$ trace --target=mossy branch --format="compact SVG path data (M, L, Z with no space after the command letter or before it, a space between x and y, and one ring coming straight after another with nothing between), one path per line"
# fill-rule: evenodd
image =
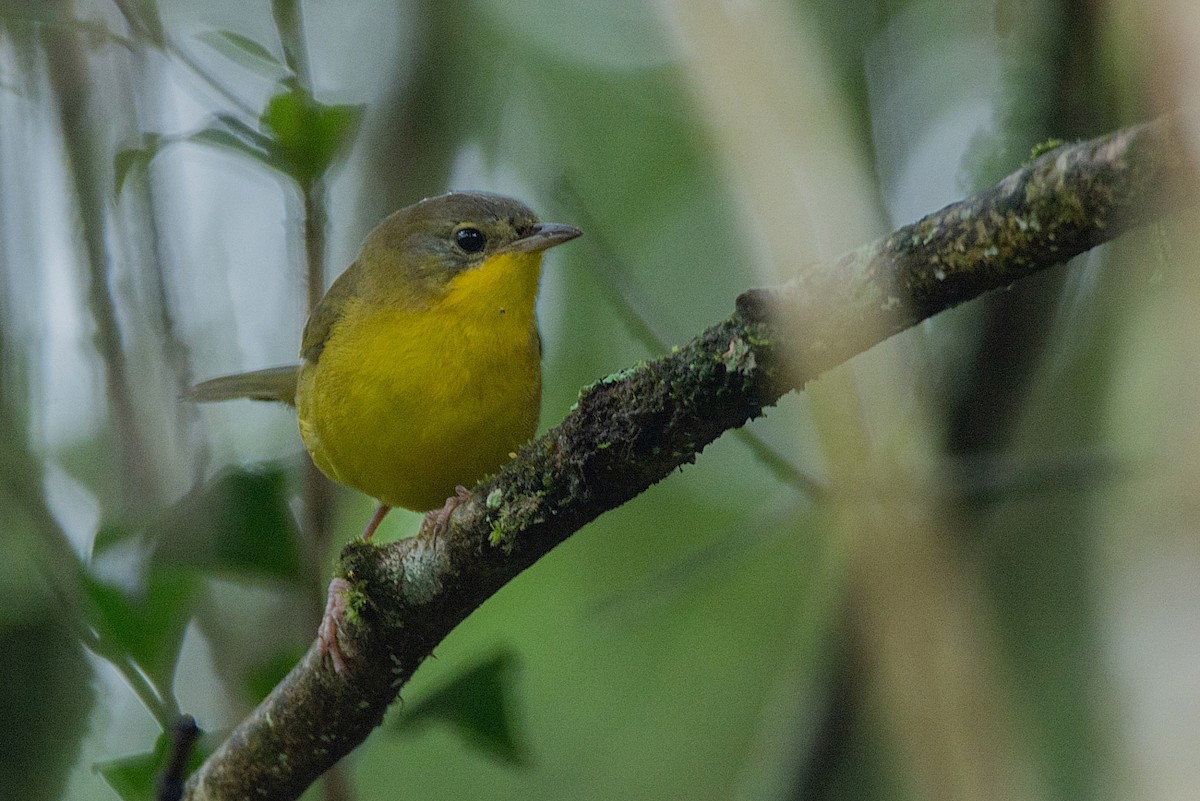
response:
M1166 213L1163 191L1185 166L1172 121L1158 121L1048 152L1000 183L834 261L810 267L783 287L751 290L738 297L734 314L670 354L599 381L581 392L579 403L561 424L527 447L498 475L481 483L455 515L453 528L435 540L424 536L379 547L355 541L343 551L339 573L351 583L349 624L342 642L352 669L340 677L314 647L252 715L243 722L188 782L188 799L292 799L370 734L411 674L454 627L507 582L597 516L629 500L699 454L713 439L761 414L762 409L819 374L932 315L1068 259Z

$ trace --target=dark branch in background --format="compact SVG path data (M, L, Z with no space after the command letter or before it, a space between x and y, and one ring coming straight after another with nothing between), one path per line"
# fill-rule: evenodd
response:
M866 667L863 663L863 653L855 641L856 610L852 601L843 612L838 629L832 634L835 639L822 695L813 706L814 725L802 720L796 726L802 730L807 729L813 733L797 757L797 770L790 798L796 801L819 801L831 797L831 789L845 766L863 706Z
M349 623L343 645L353 669L339 677L313 648L252 715L240 725L188 783L188 799L291 799L368 735L414 670L458 623L506 583L592 519L630 499L686 463L723 432L760 415L764 407L828 369L934 314L1064 261L1166 212L1160 197L1169 180L1186 167L1170 122L1158 122L1050 152L995 186L830 263L814 266L781 288L750 290L738 298L734 314L667 356L600 381L582 391L577 407L561 424L527 447L500 474L481 483L458 511L451 531L434 540L424 536L379 547L357 542L344 549L339 572L351 583Z
M155 801L178 801L182 798L186 773L186 766L195 743L199 737L200 731L192 715L181 715L173 722L170 732L170 742L167 754L167 761L157 781Z

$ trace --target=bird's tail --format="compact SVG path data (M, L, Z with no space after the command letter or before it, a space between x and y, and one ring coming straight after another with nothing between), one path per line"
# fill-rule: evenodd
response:
M300 365L287 365L217 377L197 384L185 395L186 399L198 402L211 402L238 399L246 399L281 402L294 406Z

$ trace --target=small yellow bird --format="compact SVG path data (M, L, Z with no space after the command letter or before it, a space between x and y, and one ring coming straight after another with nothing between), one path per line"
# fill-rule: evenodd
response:
M461 499L462 488L499 469L536 430L541 396L540 341L534 309L544 250L581 235L579 228L540 222L529 208L515 199L478 192L454 192L420 201L387 217L369 234L357 259L333 284L309 317L302 336L301 364L221 377L196 385L192 398L205 401L245 398L276 400L295 404L301 437L315 464L331 479L366 493L381 504L362 535L368 540L392 506L428 513L425 522L439 529Z

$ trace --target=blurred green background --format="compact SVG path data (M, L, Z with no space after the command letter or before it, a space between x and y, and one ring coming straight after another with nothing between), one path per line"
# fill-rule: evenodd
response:
M1200 14L1183 4L1046 0L743 0L696 0L188 3L171 0L2 0L0 19L0 510L7 559L0 560L1 799L149 799L164 725L179 711L198 718L207 750L260 699L312 641L337 549L363 528L372 502L314 477L288 409L242 401L202 408L178 400L196 379L293 361L310 300L349 263L366 232L389 211L451 188L504 191L587 236L549 255L538 306L545 346L544 428L558 422L587 383L663 351L730 313L736 295L880 236L1015 170L1040 142L1091 137L1195 100ZM1194 219L1180 211L1167 222L917 327L790 397L741 436L724 436L688 467L580 532L477 610L417 673L385 725L307 798L1079 799L1192 797L1200 738L1200 558L1195 509L1198 451ZM393 513L380 539L415 533L417 515ZM818 498L778 468L782 460L823 488Z

